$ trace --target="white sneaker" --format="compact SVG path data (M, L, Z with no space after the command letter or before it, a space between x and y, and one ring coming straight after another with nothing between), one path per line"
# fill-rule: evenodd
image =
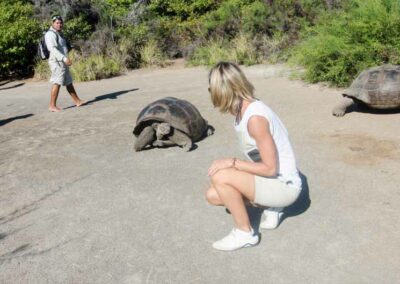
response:
M264 222L263 220L260 224L260 228L265 229L276 229L278 226L282 218L283 214L283 208L272 208L272 207L265 210L264 210L263 214L265 217Z
M213 243L213 247L218 250L227 251L232 251L240 248L249 247L253 246L258 244L259 240L258 234L255 234L253 230L250 232L245 232L234 228L231 232L231 233L222 239Z

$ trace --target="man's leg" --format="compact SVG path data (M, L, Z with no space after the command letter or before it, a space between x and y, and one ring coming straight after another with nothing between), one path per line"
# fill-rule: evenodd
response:
M84 100L83 102L78 96L76 92L72 83L66 86L67 90L71 96L73 100L77 107L82 106L80 105L84 104Z
M57 84L53 84L51 90L51 95L49 107L49 110L53 112L58 112L62 110L56 106L58 96L60 88L60 85Z

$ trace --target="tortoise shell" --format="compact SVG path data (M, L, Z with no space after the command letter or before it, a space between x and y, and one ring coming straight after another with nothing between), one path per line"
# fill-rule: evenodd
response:
M373 108L384 109L396 108L400 106L400 66L392 65L384 65L375 67L365 70L356 78L348 89L344 91L343 95L364 103Z
M208 125L207 121L202 116L196 107L188 101L171 97L167 97L153 102L148 105L139 113L133 133L136 137L140 134L144 127L154 122L167 122L173 127L185 133L194 141L199 140L203 135L207 129Z

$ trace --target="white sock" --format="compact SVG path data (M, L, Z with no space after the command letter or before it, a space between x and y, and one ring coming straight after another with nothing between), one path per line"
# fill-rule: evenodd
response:
M251 227L251 231L244 231L237 228L235 228L235 232L238 237L242 237L244 238L253 236L254 232L252 228Z

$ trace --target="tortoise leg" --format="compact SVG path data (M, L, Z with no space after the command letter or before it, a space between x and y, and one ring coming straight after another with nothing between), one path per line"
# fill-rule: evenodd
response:
M186 152L190 151L192 147L192 141L190 137L181 131L175 129L174 128L173 133L169 138L173 143L178 145L183 148Z
M210 126L212 125L207 125L206 133L207 137L213 135L215 131L214 127Z
M354 103L353 99L346 97L344 97L341 102L341 103L334 107L334 108L332 111L332 113L334 116L341 117L345 115L347 109L354 104Z
M152 126L148 126L146 127L145 127L137 138L134 144L135 151L139 151L143 150L146 145L150 145L154 139L155 133L155 131Z
M160 147L167 146L176 145L176 143L172 141L168 140L158 140L154 141L152 145L156 147Z

